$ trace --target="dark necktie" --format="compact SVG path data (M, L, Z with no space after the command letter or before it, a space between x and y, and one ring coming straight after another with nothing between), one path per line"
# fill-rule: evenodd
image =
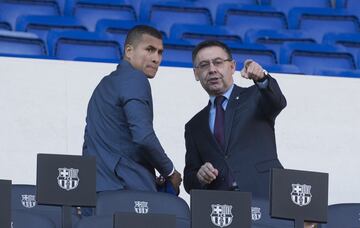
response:
M217 96L214 101L216 109L215 123L214 126L214 135L220 146L224 149L224 128L225 112L222 106L222 105L226 98L223 96Z

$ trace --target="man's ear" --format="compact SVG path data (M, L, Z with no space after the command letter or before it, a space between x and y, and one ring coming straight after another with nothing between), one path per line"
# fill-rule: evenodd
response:
M193 69L194 75L195 76L195 80L198 81L200 80L198 74L197 75L197 71L194 67Z
M234 74L236 70L236 62L237 61L233 60L232 60L231 64L232 62L231 66L232 70L232 74Z
M125 57L128 59L130 59L131 55L132 57L133 46L129 44L128 43L125 47Z

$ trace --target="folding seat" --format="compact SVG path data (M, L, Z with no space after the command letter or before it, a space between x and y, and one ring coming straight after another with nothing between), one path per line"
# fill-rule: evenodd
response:
M136 20L135 10L132 5L125 0L75 0L67 2L65 9L65 15L73 16L84 26L90 31L95 31L96 23L101 19L129 20Z
M292 43L282 45L280 56L280 64L293 64L297 66L306 74L314 74L315 70L326 69L335 69L352 70L356 68L355 60L352 54L348 52L345 52L342 48L333 46L316 44Z
M330 205L328 207L328 222L327 224L323 224L319 227L321 228L337 228L342 227L351 228L360 227L360 217L359 213L360 209L360 203L346 203L342 204L338 204Z
M0 30L11 30L11 25L4 19L3 19L1 15L0 16Z
M16 20L18 16L25 15L60 15L60 10L55 0L39 1L41 0L2 0L0 3L1 15L3 19L10 25L12 30L14 30L16 25Z
M169 37L170 33L170 29L172 25L176 23L181 24L189 24L212 25L212 20L211 15L209 10L203 6L193 2L179 1L180 2L172 1L174 2L168 2L144 3L141 9L140 13L140 17L141 21L149 21L154 24L155 24L158 29L162 31Z
M360 17L360 5L358 0L336 0L336 8L341 9L343 8L348 10L350 13L355 15L359 17L358 18Z
M45 57L46 59L47 54L46 47L43 41L36 35L31 33L17 32L4 30L0 30L0 55L16 56L25 57Z
M303 32L315 39L318 43L322 43L323 35L330 32L335 33L356 33L360 31L360 26L359 21L357 17L348 13L346 10L334 9L310 8L293 8L289 13L289 29L298 29L303 30Z
M107 19L101 19L103 20L99 20L96 26L96 33L100 35L106 36L113 40L117 40L121 45L124 45L127 34L130 29L137 25L149 25L155 27L157 27L153 24L144 22L134 21L126 21Z
M78 223L76 227L77 228L113 228L113 215L102 215L98 216L95 216L83 217Z
M124 191L113 191L103 192L99 193L97 201L96 214L97 216L102 215L111 215L117 212L144 213L152 214L153 213L157 214L161 214L176 215L176 228L190 228L190 211L188 206L186 202L182 199L173 195L167 193L153 192L129 191L122 190Z
M34 213L28 212L21 210L12 210L12 226L10 227L19 228L56 228L56 225L50 219Z
M252 59L260 64L260 65L265 66L270 66L278 63L276 54L274 50L269 49L262 45L258 44L243 44L241 45L232 45L230 46L232 53L233 58L236 62L236 66L237 70L241 70L243 67L243 62L247 59Z
M117 41L108 39L99 35L95 33L86 32L78 31L50 31L48 34L48 47L50 56L53 56L59 59L70 60L94 61L97 62L111 62L118 63L121 58L121 50L120 45Z
M296 65L290 64L275 64L271 65L265 65L262 67L268 71L268 72L272 73L276 73L293 74L303 74L303 73Z
M188 41L193 44L196 44L204 40L218 40L230 45L231 44L238 44L242 43L241 37L233 33L225 27L221 26L199 25L174 24L171 28L171 32L170 39L182 39Z
M247 30L254 29L287 29L287 21L285 16L282 12L276 11L273 7L267 6L243 6L236 4L222 4L218 6L218 11L216 21L216 25L222 25L227 26L230 30L239 35L243 37Z
M164 49L162 61L161 65L165 66L186 67L192 67L192 51L195 47L196 46L187 41L183 40L169 39L165 39L164 42Z
M47 35L49 31L58 31L71 30L86 31L87 29L78 22L75 18L66 16L20 16L17 20L16 30L19 31L30 32L35 34L39 36L45 43L47 40Z
M244 42L247 43L254 43L261 44L276 51L277 55L278 57L281 46L285 43L296 42L312 43L316 43L317 42L313 39L305 35L302 31L296 30L249 30L245 35Z
M333 68L329 69L323 68L321 69L315 69L314 74L315 75L333 76L340 77L358 78L360 78L360 70L353 70L335 69Z
M284 14L288 15L288 13L292 8L301 7L328 8L332 8L332 4L331 0L293 0L289 1L279 0L263 0L262 3L266 2L265 3L270 5L280 11L286 13Z

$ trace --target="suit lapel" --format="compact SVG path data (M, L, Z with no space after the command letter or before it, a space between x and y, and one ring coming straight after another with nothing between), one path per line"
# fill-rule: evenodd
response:
M245 90L235 85L229 99L228 104L226 108L225 115L225 153L227 153L227 150L230 138L232 128L233 124L233 118L237 108L243 104L245 103L246 97L247 96L241 96L242 94Z

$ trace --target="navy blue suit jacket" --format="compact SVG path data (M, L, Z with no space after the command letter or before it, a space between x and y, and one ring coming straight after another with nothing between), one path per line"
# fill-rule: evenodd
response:
M166 176L171 173L173 166L172 162L165 153L153 129L153 110L151 88L148 80L144 73L133 68L127 61L123 60L111 74L103 78L94 91L89 102L88 106L84 139L83 155L91 155L96 156L97 172L97 191L122 189L126 183L119 181L119 174L115 171L122 165L132 172L149 172L151 175L143 175L139 173L139 178L131 176L131 181L135 183L154 182L155 178L155 173L154 168L158 170L160 174ZM127 180L126 175L130 175L127 171L121 172L122 181Z
M186 163L184 171L184 185L187 192L193 189L220 189L225 190L230 189L228 177L232 175L236 182L240 191L245 191L252 192L253 195L267 197L269 190L269 168L283 168L277 157L274 129L275 118L286 105L286 100L281 91L275 79L269 77L269 83L267 88L261 89L256 85L246 88L241 88L235 85L229 100L225 113L225 148L223 152L210 130L209 125L209 114L210 104L194 116L185 126L186 156ZM201 166L206 162L210 162L219 172L219 176L211 184L203 186L197 179L196 175Z

